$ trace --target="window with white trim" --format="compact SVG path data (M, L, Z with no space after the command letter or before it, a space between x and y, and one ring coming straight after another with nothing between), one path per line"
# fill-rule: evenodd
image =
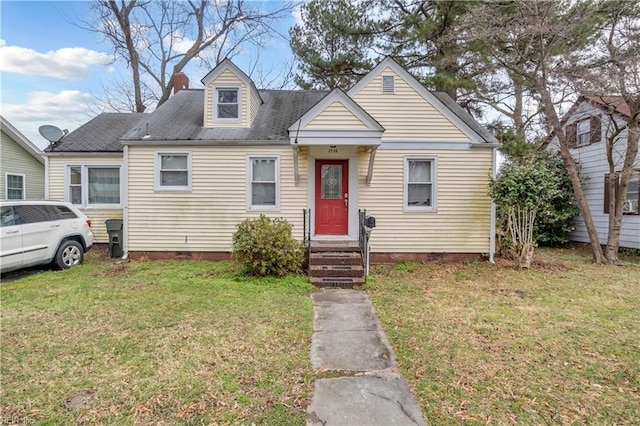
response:
M405 210L434 210L435 206L435 158L405 158L405 177L404 200L404 206Z
M234 87L216 88L215 107L216 120L229 121L238 121L240 118L240 88Z
M155 190L180 190L182 191L191 189L191 152L156 152Z
M65 199L73 204L85 207L90 206L106 206L119 207L121 204L121 167L109 165L72 165L67 167L66 182L66 186L67 190Z
M250 156L248 159L248 186L247 190L248 196L248 209L277 209L279 206L279 156Z
M576 142L577 146L582 146L589 145L591 137L590 120L586 119L581 121L577 123L577 136Z
M25 174L12 174L8 173L5 175L6 191L6 199L11 200L15 199L20 200L24 200L26 196L25 183Z

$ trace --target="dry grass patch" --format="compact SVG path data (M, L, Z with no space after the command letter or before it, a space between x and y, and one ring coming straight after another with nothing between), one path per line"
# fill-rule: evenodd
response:
M2 285L2 333L0 417L29 419L48 424L78 423L85 424L171 424L252 423L263 424L304 423L306 407L314 379L309 359L309 344L312 331L312 307L305 277L277 280L241 278L235 266L227 263L158 261L122 264L103 259L91 253L85 265L61 272L50 271Z
M494 265L484 262L450 265L401 264L391 268L379 268L366 286L380 319L394 347L400 368L411 384L431 424L458 424L462 422L504 424L522 423L527 424L640 424L640 259L629 256L625 267L607 267L591 265L589 253L579 250L540 250L531 271L524 271L504 262Z

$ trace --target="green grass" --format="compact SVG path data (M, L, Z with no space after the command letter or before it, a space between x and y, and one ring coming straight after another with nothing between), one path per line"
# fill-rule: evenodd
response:
M378 267L366 286L384 328L395 350L401 373L407 378L431 424L640 424L640 258L629 256L625 267L591 265L589 253L579 250L540 250L532 270L521 271L504 262L494 265L482 262L448 265L398 265L394 267Z
M1 323L2 351L0 361L2 384L0 392L0 417L29 419L44 424L78 423L101 424L203 424L219 423L304 424L306 407L314 379L309 359L309 347L312 330L312 307L305 277L276 280L242 278L234 265L223 263L176 261L134 262L120 265L90 252L85 264L63 272L49 271L1 285ZM65 408L65 400L79 394L86 397L88 402L76 408Z
M280 280L243 278L234 264L184 261L115 262L91 251L85 264L62 272L49 271L1 285L0 418L22 419L43 424L304 424L314 379L336 375L325 371L313 372L309 358L313 311L309 295L311 289L303 276ZM589 254L579 250L540 250L532 270L521 271L502 261L495 265L480 261L455 264L406 262L390 267L376 266L366 288L395 351L401 373L407 378L430 424L640 424L640 257L626 256L626 267L592 266ZM87 401L77 408L67 408L64 402L78 394Z

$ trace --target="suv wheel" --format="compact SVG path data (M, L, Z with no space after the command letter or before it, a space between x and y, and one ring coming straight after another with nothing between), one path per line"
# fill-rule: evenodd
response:
M60 269L67 269L75 265L82 263L84 254L81 244L74 240L67 240L62 243L57 252L54 259L54 264Z

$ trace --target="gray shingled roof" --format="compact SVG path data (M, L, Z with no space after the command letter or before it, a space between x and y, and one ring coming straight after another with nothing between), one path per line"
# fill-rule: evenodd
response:
M327 95L328 91L268 90L259 90L263 102L251 128L203 128L204 106L204 89L187 89L181 91L152 113L102 113L66 136L48 152L123 152L121 141L133 142L138 141L206 141L213 144L240 141L262 141L274 143L288 143L289 137L287 129L306 112ZM498 142L494 137L446 94L435 92L435 96L449 109L487 142L494 143Z
M123 150L120 140L122 136L134 126L139 121L141 117L149 114L137 113L102 113L72 132L66 135L61 141L54 145L53 149L46 149L45 152L122 152Z
M466 111L447 94L443 92L430 92L435 96L450 110L469 127L484 139L488 143L500 143L485 127L481 125Z
M325 96L329 92L321 91L259 90L263 103L259 109L251 128L203 128L204 106L204 90L188 89L181 91L151 114L144 116L122 139L126 141L139 141L181 140L221 142L238 141L280 141L288 143L289 137L287 129L303 114Z

